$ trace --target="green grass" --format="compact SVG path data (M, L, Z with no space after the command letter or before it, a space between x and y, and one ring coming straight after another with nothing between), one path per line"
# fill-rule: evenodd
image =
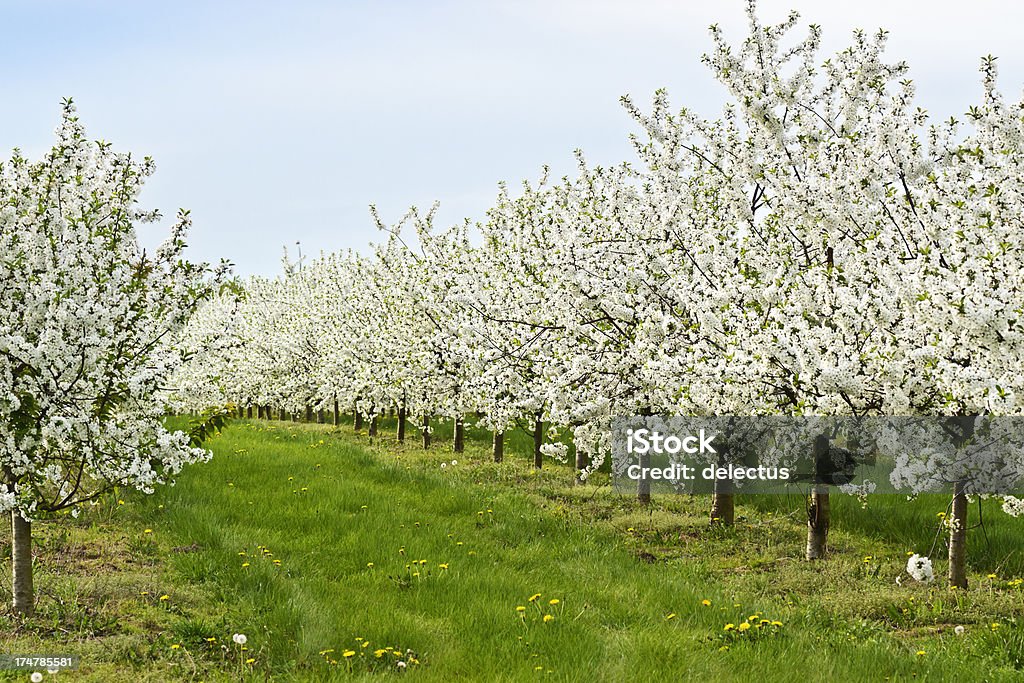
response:
M831 559L814 564L802 561L803 501L797 497L741 498L732 530L707 526L707 498L658 498L648 509L610 491L599 474L588 486L574 485L568 467L529 468L529 436L510 433L505 464L488 463L489 434L471 430L466 454L450 454L450 425L436 425L435 446L423 452L412 429L405 449L393 445L393 420L384 420L378 442L327 426L240 421L212 441L214 460L185 470L176 484L150 496L121 494L79 519L38 524L40 616L27 621L0 616L2 652L76 652L83 655L82 671L61 678L106 681L131 673L131 680L370 680L399 674L394 655L373 656L385 646L416 653L404 673L421 680L655 681L660 680L1020 680L1024 673L1024 592L1008 583L1024 571L1019 542L1024 525L985 505L985 529L971 530L972 589L953 593L940 584L895 584L909 552L929 553L945 499L926 497L910 502L879 496L863 509L858 500L835 495ZM235 631L249 636L244 653L229 640ZM954 625L965 625L966 635L954 636ZM740 632L741 622L759 624Z

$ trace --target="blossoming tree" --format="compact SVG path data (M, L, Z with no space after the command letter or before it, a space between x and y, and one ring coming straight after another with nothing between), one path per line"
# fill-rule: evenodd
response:
M0 509L10 513L12 524L13 608L22 614L33 611L31 520L96 498L113 486L130 486L150 493L157 484L170 481L183 465L209 457L186 433L168 431L163 424L165 383L172 372L187 359L188 351L172 343L198 305L214 292L228 270L225 263L215 270L183 260L189 215L181 211L168 239L151 255L138 248L134 224L158 216L137 208L137 196L154 167L151 159L136 160L129 154L115 152L108 143L89 141L69 99L64 104L55 146L40 161L31 162L16 152L0 172L0 402Z

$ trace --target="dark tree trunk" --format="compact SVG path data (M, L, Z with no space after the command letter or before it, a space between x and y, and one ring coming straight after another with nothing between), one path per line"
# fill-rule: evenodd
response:
M422 444L424 449L428 449L431 444L430 419L429 415L423 414L421 429L422 431Z
M340 426L340 421L339 404L336 394L333 403L333 426L337 427Z
M358 433L362 430L363 426L363 416L361 412L356 408L354 415L354 431Z
M949 586L965 590L968 586L966 567L966 544L968 513L968 503L963 481L956 481L954 485L954 492L949 522L950 528L950 536L948 552L949 574Z
M313 410L312 406L307 405L305 409L305 423L313 423Z
M404 403L398 410L397 437L397 441L400 443L404 443L405 437L407 413Z
M581 474L588 464L588 459L585 454L576 449L575 456L575 471L576 475L574 478L574 484L581 485L585 483L585 480L583 479Z
M12 526L12 575L13 609L17 614L30 615L34 610L34 593L32 569L32 548L31 523L25 520L17 510L12 510L11 514Z
M534 468L541 469L543 465L543 455L541 449L543 442L543 427L542 412L538 411L535 416L535 420L533 433L534 441Z
M727 526L733 526L735 517L734 486L732 480L727 479L723 480L715 478L710 515L710 522L713 524L719 524Z
M247 419L252 419L253 415L253 410L251 405L248 405L246 409L246 415Z
M651 481L647 473L651 465L651 460L649 450L648 452L639 454L638 461L640 468L640 476L637 481L637 500L642 505L649 505L651 501Z
M372 437L376 437L378 433L378 421L379 419L377 414L373 413L370 418L369 423L368 432L368 436Z
M287 421L288 419L288 415L286 409L282 407L279 412L279 417L281 421Z
M465 446L464 441L465 437L464 428L464 421L461 416L456 418L454 426L454 442L453 449L455 453L463 453Z
M318 409L317 414L317 424L325 424L325 411L322 409Z
M720 479L716 477L714 481L710 519L711 524L720 524L726 526L733 526L735 517L735 485L731 479ZM726 467L728 458L728 450L726 445L720 452L717 463L718 467Z

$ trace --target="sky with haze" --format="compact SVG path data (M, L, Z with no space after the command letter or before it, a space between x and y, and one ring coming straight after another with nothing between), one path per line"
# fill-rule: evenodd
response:
M667 87L672 103L714 117L726 97L699 59L710 47L707 25L718 22L732 41L742 40L746 31L742 0L691 2L660 0L492 0L288 2L120 2L93 0L0 2L0 57L5 65L3 106L0 110L0 150L18 147L35 159L51 145L62 97L73 96L90 136L111 141L118 149L154 156L158 168L143 194L143 204L172 217L179 206L192 210L191 259L214 261L228 257L241 275L277 273L283 248L300 242L304 254L350 248L366 252L379 235L367 207L375 202L385 222L396 222L409 207L440 201L440 224L480 219L496 195L498 182L537 178L544 163L557 175L573 172L573 149L582 148L592 164L611 164L633 158L627 135L637 130L617 100L627 92L644 108L656 88ZM1024 84L1024 4L978 0L969 3L863 0L855 3L761 0L761 19L778 23L791 8L801 12L801 27L817 23L824 29L823 56L847 45L852 28L889 29L889 60L908 60L921 104L938 119L960 114L979 98L979 57L996 54L1002 93L1016 101ZM164 231L157 225L142 227L139 240L152 248Z

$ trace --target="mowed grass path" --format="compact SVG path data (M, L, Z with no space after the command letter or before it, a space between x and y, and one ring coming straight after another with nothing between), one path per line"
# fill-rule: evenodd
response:
M424 454L413 442L405 449L369 444L366 438L325 426L240 421L212 441L213 461L184 471L177 484L139 501L139 514L165 543L194 549L165 556L174 580L196 585L233 615L235 630L247 633L253 679L310 681L385 678L402 673L391 654L373 655L385 646L417 653L403 673L421 680L477 681L508 680L611 681L703 680L833 681L848 680L1021 680L1010 649L1020 648L1019 599L996 608L1007 612L999 629L972 623L966 636L952 634L958 616L952 600L939 589L939 617L934 613L935 588L910 588L880 600L887 605L933 605L923 621L946 627L916 628L912 613L905 629L829 607L829 598L815 599L816 584L828 583L841 602L856 604L865 588L844 573L791 559L796 574L757 572L724 582L713 558L699 553L638 553L634 541L642 522L654 527L677 513L640 511L628 500L602 495L603 513L571 503L595 499L595 487L569 487L566 469L532 476L525 462L488 463L484 445L475 443L467 454L452 455L443 443ZM750 531L748 541L710 530L700 544L742 550L742 543L779 544L776 528ZM640 520L625 531L607 522L612 510ZM799 548L799 519L788 542ZM728 554L720 559L724 568L737 565Z

